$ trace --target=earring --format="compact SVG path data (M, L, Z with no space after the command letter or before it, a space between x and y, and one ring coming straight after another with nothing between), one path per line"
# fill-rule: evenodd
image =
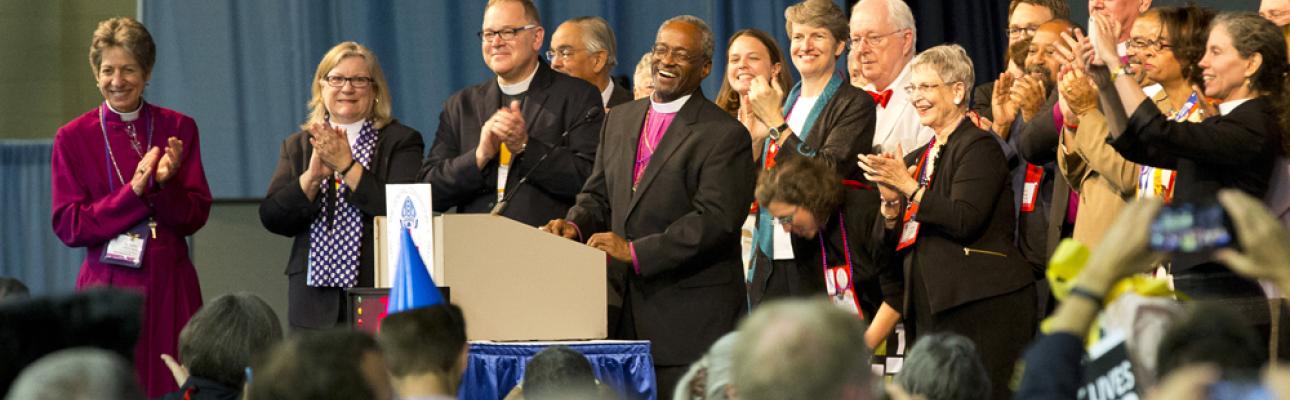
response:
M956 106L961 104L961 99L956 97L953 102Z

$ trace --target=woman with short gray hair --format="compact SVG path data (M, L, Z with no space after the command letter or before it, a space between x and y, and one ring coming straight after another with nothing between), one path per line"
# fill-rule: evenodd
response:
M1037 324L1035 283L1029 267L1014 244L1013 195L1006 158L995 138L966 119L967 95L974 81L972 62L960 45L933 46L912 60L909 83L905 88L922 124L936 132L930 142L901 159L902 149L886 149L892 152L880 155L861 155L859 164L872 181L879 184L882 199L880 223L886 231L886 246L904 263L906 299L902 314L911 337L945 331L960 334L975 342L993 384L992 399L1010 398L1007 382L1025 344L1032 339ZM911 177L906 165L917 167Z

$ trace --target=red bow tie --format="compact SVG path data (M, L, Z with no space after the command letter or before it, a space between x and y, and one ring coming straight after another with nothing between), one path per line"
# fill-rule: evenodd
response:
M867 91L873 98L878 105L885 108L891 98L893 93L893 89L888 89L881 92Z

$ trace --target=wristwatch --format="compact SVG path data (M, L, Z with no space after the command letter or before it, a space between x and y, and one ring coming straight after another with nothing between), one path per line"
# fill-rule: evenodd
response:
M1121 67L1111 70L1110 75L1113 83L1119 76L1124 75L1130 75L1129 69L1127 65L1122 65Z
M789 129L788 123L786 122L779 126L769 129L769 137L773 140L778 141L782 133Z

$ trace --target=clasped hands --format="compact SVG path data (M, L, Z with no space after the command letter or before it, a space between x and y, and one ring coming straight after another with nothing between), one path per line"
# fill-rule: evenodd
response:
M509 106L500 109L485 121L480 131L479 143L475 152L477 167L481 168L497 155L500 150L500 145L504 143L513 154L518 154L524 151L528 142L527 127L520 109L520 101L512 101Z
M612 232L601 232L592 235L587 241L587 245L605 252L613 259L623 262L632 262L630 244L623 238ZM579 233L574 225L563 219L554 219L540 229L558 236L573 240L578 240Z
M864 172L865 178L877 184L883 204L880 210L888 220L898 217L899 210L898 203L902 200L908 199L918 189L919 184L914 177L916 166L906 166L903 157L904 151L902 146L898 145L896 153L888 152L877 154L859 154L857 164Z
M147 187L150 178L154 178L158 184L164 184L174 177L181 165L183 152L183 141L171 136L167 141L167 145L164 151L158 147L154 146L146 153L138 164L130 182L133 193L137 196L141 196Z

